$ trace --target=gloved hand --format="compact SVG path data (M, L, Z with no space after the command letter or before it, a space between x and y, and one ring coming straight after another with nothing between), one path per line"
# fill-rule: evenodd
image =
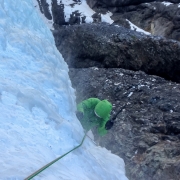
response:
M105 129L107 130L111 129L114 123L114 121L113 123L110 119L109 121L107 121L105 125Z
M78 111L77 110L76 115L79 120L83 119L84 114L82 113L84 112Z

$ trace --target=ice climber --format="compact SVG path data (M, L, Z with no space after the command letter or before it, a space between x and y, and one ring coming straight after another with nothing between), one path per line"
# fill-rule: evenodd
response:
M97 98L90 98L88 99L83 101L77 105L77 110L76 114L82 125L85 130L88 131L92 128L96 126L98 127L98 134L102 136L106 134L108 129L110 129L112 126L111 122L109 121L112 108L112 104L107 100L102 100L102 101Z

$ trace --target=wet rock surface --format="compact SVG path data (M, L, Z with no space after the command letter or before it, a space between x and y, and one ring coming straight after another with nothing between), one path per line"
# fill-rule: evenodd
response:
M116 112L125 105L125 106L115 120L115 123L112 129L104 137L100 137L96 134L96 130L93 131L95 136L96 142L110 150L124 159L126 164L126 169L127 175L130 180L161 180L159 179L167 180L171 179L175 180L179 180L180 174L180 85L173 82L167 81L160 77L148 75L140 71L135 72L118 68L112 68L108 69L102 68L93 67L89 68L71 68L69 73L73 87L76 89L77 103L89 97L97 97L101 99L108 99L113 105L113 111L111 117L113 117Z
M177 41L169 40L155 36L149 36L133 31L127 29L123 27L118 27L113 25L109 25L105 23L99 23L97 24L87 24L68 26L64 26L53 32L55 38L55 42L57 47L62 54L69 66L70 67L92 67L92 66L108 68L121 68L133 70L141 70L149 74L157 75L180 83L180 43Z

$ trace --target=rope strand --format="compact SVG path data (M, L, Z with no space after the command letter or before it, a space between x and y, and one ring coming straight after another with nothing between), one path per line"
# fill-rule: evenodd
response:
M83 143L87 134L87 132L86 132L80 144L71 150L57 158L44 166L32 174L23 180L30 180L46 169L53 164L68 154L81 146Z

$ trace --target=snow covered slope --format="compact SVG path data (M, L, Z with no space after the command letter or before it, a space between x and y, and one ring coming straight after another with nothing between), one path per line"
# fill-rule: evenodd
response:
M75 115L75 101L74 90L72 89L68 74L68 68L61 55L57 50L55 46L53 37L50 31L36 11L31 0L0 0L0 107L1 111L0 116L0 162L1 166L0 171L0 180L20 180L25 178L35 171L54 159L68 151L80 143L84 134L81 126ZM103 148L95 146L90 139L86 138L85 142L80 148L69 154L33 179L54 180L58 179L67 180L126 180L124 168L124 163L122 159Z
M81 24L82 22L82 18L85 17L85 23L91 23L93 22L93 18L92 17L96 12L92 9L89 6L86 1L87 0L57 0L57 6L63 5L63 15L64 13L65 22L69 23L70 17L74 12L74 17L76 12L77 13L78 12L79 13L80 21ZM43 5L48 9L46 10L50 13L51 19L52 20L47 19L45 15L47 13L42 14L40 13L43 18L50 29L54 29L53 24L54 23L53 20L52 3L55 1L51 0L43 0L44 4L46 4L47 5ZM111 16L114 14L108 11L106 14L100 14L101 20L99 21L108 23L111 24L115 22L111 19ZM130 26L130 29L139 32L149 35L152 35L148 32L147 32L140 28L135 25L127 19L126 19ZM40 2L42 1L39 1L39 5L37 0L34 0L34 4L38 11L40 12L40 8L43 8L43 6ZM164 2L165 6L166 5L168 4ZM57 14L57 8L55 13L56 14ZM60 18L60 15L57 17ZM59 12L60 10L60 9L58 10ZM148 4L147 2L146 4Z

